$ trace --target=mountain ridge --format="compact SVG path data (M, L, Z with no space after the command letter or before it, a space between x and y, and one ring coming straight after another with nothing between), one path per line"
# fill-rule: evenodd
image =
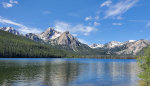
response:
M42 34L29 33L25 34L25 37L33 40L37 42L41 42L47 44L49 44L55 47L59 46L58 47L59 49L63 49L75 52L88 54L93 53L98 54L102 54L102 52L108 55L137 55L143 48L147 47L150 43L150 41L146 40L130 40L123 42L112 41L108 43L104 44L99 44L87 45L82 43L75 37L68 32L69 31L63 32L59 32L57 31L53 28L49 27L46 31L41 33ZM2 27L4 28L0 28L0 30L6 31L12 33L16 35L20 35L20 33L11 27Z
M150 45L150 41L142 39L140 40L130 40L123 42L118 42L114 41L116 42L113 41L105 44L102 45L104 46L98 46L102 44L96 44L90 45L91 48L104 49L107 51L107 54L123 55L137 55L141 50L149 45Z

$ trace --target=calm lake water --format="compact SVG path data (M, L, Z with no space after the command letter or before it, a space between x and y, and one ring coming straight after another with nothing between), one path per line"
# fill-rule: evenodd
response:
M55 58L49 59L45 58L47 59L0 59L0 86L137 86L137 82L138 80L137 76L138 70L136 60L124 60L104 59L63 59Z

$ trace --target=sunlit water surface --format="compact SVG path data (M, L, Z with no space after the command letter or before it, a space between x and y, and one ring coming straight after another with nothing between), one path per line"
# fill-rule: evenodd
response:
M136 60L124 60L104 59L66 59L62 58L62 59L57 58L45 59L19 59L15 58L17 59L0 59L0 86L137 86L138 79L137 76L138 70Z

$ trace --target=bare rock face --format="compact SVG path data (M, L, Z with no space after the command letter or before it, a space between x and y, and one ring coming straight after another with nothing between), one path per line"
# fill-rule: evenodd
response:
M77 47L78 47L83 44L81 43L67 31L62 33L63 32L59 32L57 31L53 28L48 28L46 31L40 34L38 34L30 33L26 34L26 37L31 39L35 41L40 41L41 40L46 43L48 43L54 46L57 46L58 45L66 48L70 48L74 50L75 51L77 51Z
M138 41L134 40L128 40L130 41L122 42L118 42L114 41L107 43L102 46L95 45L95 48L98 48L105 49L107 54L108 54L115 55L113 54L120 55L136 55L141 51L142 51L143 48L148 47L149 44L150 46L150 41L146 40L136 40ZM92 46L91 48L93 48Z
M12 33L16 35L20 35L20 33L13 28L11 27L0 27L0 30L6 31Z
M61 32L56 31L54 28L49 28L44 32L43 32L40 34L30 33L26 34L26 37L31 39L35 41L37 41L44 40L42 41L47 42L60 36Z
M55 30L53 29L55 28L48 28L46 31L40 34L40 38L46 41L52 39L54 39L60 36L61 34L62 33Z
M111 41L111 42L104 44L93 44L89 46L92 48L102 48L109 49L114 48L114 47L123 45L125 43L115 41Z
M63 33L62 33L59 37L53 40L52 41L51 43L53 44L65 46L69 46L73 47L80 46L81 43L67 31Z
M35 41L40 41L41 40L38 35L32 33L28 33L27 35L26 33L26 37Z
M138 41L130 42L129 42L123 45L122 47L126 48L124 49L123 49L120 51L115 52L116 54L121 55L129 55L127 54L133 55L137 55L143 48L147 47L150 43L148 40L136 40Z
M112 41L108 43L103 46L104 48L109 49L119 46L123 45L125 43L114 41Z

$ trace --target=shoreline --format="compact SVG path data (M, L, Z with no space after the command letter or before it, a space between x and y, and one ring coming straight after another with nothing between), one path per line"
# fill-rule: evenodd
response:
M70 58L74 59L72 58L85 59L136 59L140 56L112 56L108 55L104 56L106 55L102 55L100 56L96 57L98 56L87 56L73 57L31 57L31 59L34 58L37 59L35 58L40 59L44 58L42 59L46 58L50 59L51 58L65 58L65 59L69 58L72 59ZM24 59L22 58L28 59L29 58L30 59L29 57L0 57L0 59L6 59L4 58L9 59L14 59L12 58L16 59L14 58L18 59L16 58L20 59L18 58L22 59L20 58Z

